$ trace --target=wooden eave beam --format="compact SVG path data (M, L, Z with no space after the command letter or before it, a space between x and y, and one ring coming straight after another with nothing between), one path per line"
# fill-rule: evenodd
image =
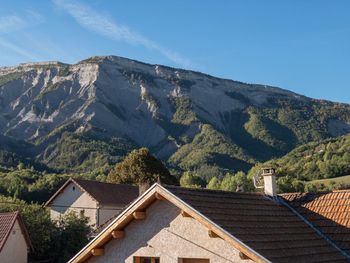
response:
M239 252L239 255L240 259L245 260L251 260L251 258L245 254L241 252Z
M183 217L191 217L191 215L186 212L183 210L182 209L181 214Z
M214 231L210 230L208 230L208 234L210 238L218 238L219 237Z
M164 197L160 194L157 192L155 194L155 198L158 200L164 200Z
M104 248L94 248L91 250L91 254L94 256L100 256L104 255Z
M115 239L120 239L124 237L125 236L125 232L122 230L115 230L111 232L112 237Z
M132 213L134 214L133 215L134 219L139 220L145 219L146 215L146 213L141 211L136 211Z

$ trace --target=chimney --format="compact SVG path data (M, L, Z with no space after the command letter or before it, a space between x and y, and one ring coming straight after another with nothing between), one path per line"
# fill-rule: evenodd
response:
M277 189L276 180L275 169L271 168L263 168L262 171L263 171L262 173L264 180L264 187L265 195L272 197L276 197L277 195Z
M140 182L139 185L139 196L140 196L150 188L150 183L148 182Z
M237 185L236 192L244 192L244 189L242 185Z

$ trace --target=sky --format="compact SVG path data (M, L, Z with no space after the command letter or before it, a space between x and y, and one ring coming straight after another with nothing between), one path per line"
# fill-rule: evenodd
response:
M245 82L276 86L315 98L350 103L350 1L346 0L240 0L175 0L171 1L157 0L26 0L0 0L0 66L10 66L25 62L58 60L67 63L74 63L92 56L101 55L116 55L150 63L195 70L219 77Z

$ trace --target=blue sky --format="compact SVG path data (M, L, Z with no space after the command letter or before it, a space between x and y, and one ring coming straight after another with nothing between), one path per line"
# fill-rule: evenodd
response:
M291 90L310 97L350 103L350 1L330 0L292 0L288 1L272 0L244 0L240 1L228 0L178 0L174 1L154 0L125 0L1 0L0 5L0 66L14 65L22 62L56 60L69 63L73 63L94 55L117 55L147 62L202 71L212 75L246 82L272 85Z

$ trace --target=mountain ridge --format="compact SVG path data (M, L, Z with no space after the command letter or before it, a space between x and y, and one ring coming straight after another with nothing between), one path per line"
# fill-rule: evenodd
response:
M150 64L115 56L95 56L71 65L59 62L24 63L14 67L0 68L0 135L10 146L13 140L29 142L34 159L54 168L58 168L56 161L69 147L63 140L79 140L82 146L99 143L101 147L107 142L114 141L111 145L114 150L102 154L106 163L112 164L133 148L146 146L156 155L176 169L197 169L204 165L214 165L221 169L246 170L257 162L281 156L300 144L345 134L350 131L350 105L346 104L314 99L277 87L255 84L247 84L242 82L214 77L204 73ZM100 155L86 152L74 165L83 163ZM211 142L217 142L209 148L205 146ZM11 151L11 147L7 147L6 151ZM61 161L59 167L65 166ZM190 161L186 156L192 156ZM66 166L73 169L72 165Z
M245 82L223 77L219 77L200 71L189 69L185 69L177 67L173 67L160 64L156 64L144 62L136 59L130 59L126 57L119 56L113 55L102 55L100 56L93 56L86 59L81 60L73 64L59 61L58 60L37 62L28 62L20 63L16 65L12 66L0 66L0 74L2 70L15 70L22 67L26 67L30 68L31 67L48 66L52 65L61 66L72 66L83 63L90 63L90 61L99 60L103 60L112 58L113 59L117 59L135 62L136 63L156 67L158 66L172 70L189 72L206 76L212 78L227 81L231 81L237 83L248 85L260 86L266 88L270 88L274 89L288 92L293 93L297 96L304 97L310 99L322 101L326 101L343 104L349 104L347 103L342 103L324 99L317 99L300 94L277 86L266 84L262 84Z

